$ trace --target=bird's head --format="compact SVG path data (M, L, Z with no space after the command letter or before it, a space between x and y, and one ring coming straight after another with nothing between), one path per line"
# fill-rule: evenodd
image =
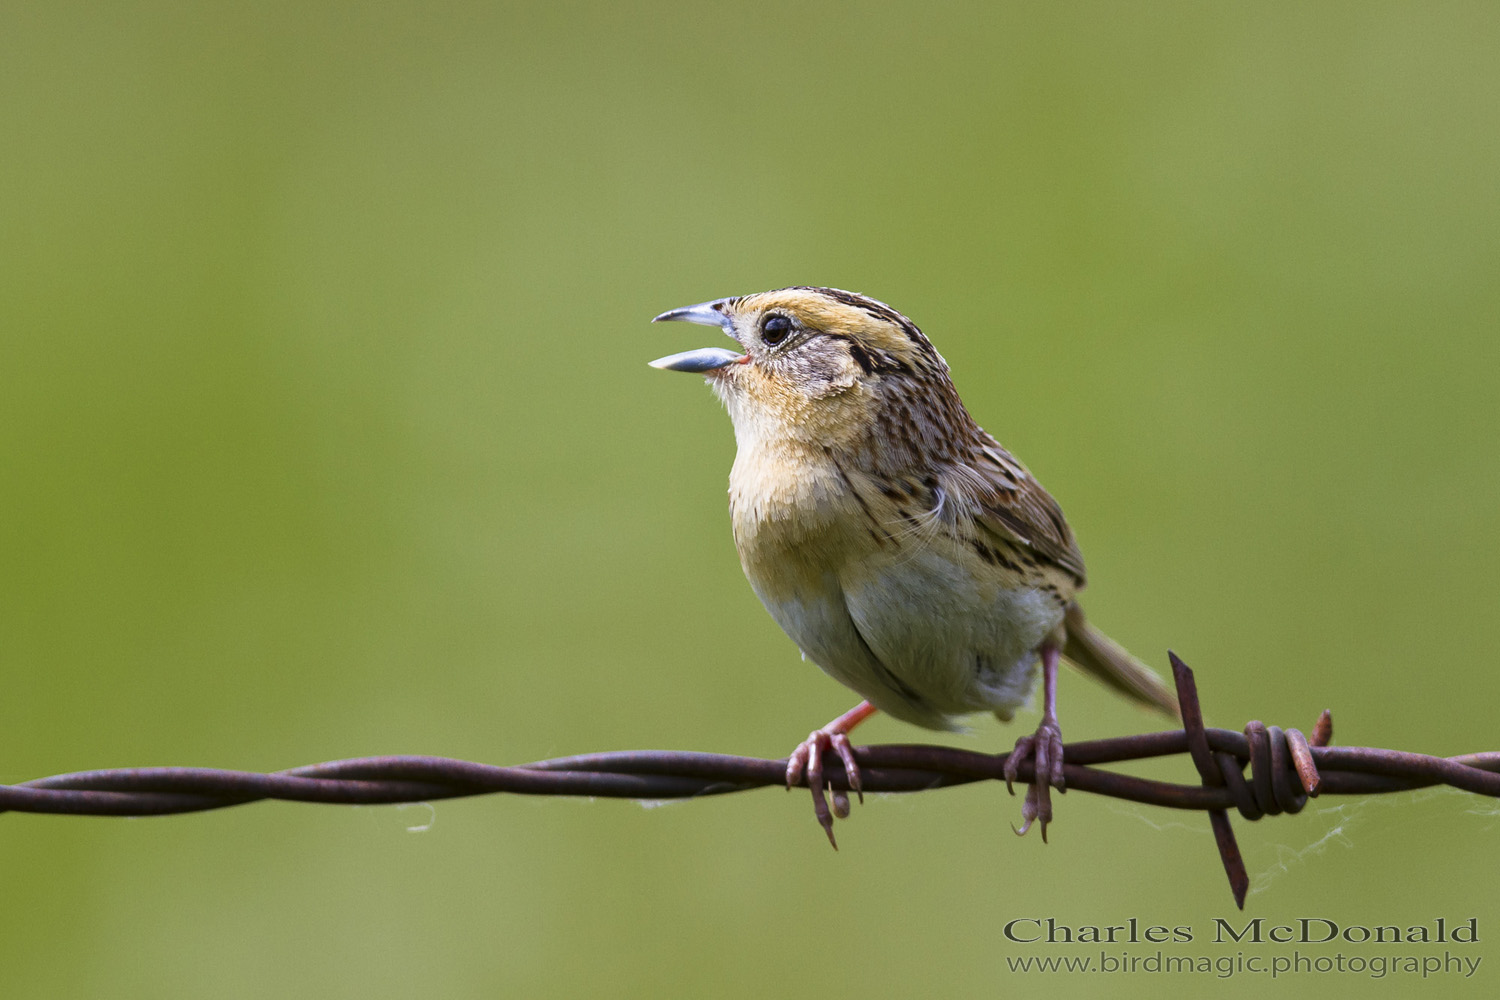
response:
M834 446L873 430L878 411L896 396L952 393L945 363L919 329L904 316L884 304L861 295L830 288L798 286L709 302L672 310L655 317L655 322L676 320L720 327L741 349L705 348L666 357L650 363L657 368L703 374L727 405L739 435L815 441Z

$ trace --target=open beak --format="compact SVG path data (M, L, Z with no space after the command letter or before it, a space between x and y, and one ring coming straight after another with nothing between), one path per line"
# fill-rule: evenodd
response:
M652 367L667 370L701 373L713 371L734 363L742 363L748 360L748 356L720 348L702 348L668 356L649 362Z
M750 356L721 348L704 348L672 355L650 362L651 366L662 369L695 373L705 373L717 370L733 363L747 363ZM736 339L732 319L723 308L726 299L674 309L656 316L652 322L681 321L722 328L728 336Z

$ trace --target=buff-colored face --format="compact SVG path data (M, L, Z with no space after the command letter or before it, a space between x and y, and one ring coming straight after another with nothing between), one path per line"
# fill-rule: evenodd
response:
M930 365L936 354L915 327L898 314L872 299L831 289L795 287L709 302L661 314L655 321L679 320L720 327L741 347L740 353L716 347L687 352L651 362L656 367L704 374L727 405L738 430L758 428L760 433L831 440L868 426L867 414L880 381L893 374L911 374Z

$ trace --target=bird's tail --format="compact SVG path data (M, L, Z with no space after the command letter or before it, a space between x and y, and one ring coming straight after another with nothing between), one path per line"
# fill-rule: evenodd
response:
M1155 707L1176 719L1180 716L1176 695L1157 674L1117 643L1088 623L1082 609L1075 601L1068 605L1065 614L1066 640L1062 655L1078 667L1134 700Z

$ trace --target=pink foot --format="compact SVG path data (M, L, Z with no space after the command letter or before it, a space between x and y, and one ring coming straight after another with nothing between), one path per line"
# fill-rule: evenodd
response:
M1023 823L1016 833L1023 836L1029 830L1033 821L1039 821L1042 838L1045 844L1047 825L1052 819L1050 788L1064 792L1063 745L1056 713L1056 683L1060 651L1049 643L1041 648L1044 703L1042 718L1035 734L1018 739L1003 768L1008 790L1014 795L1012 785L1018 776L1020 764L1030 757L1034 764L1034 775L1023 805L1022 813Z
M1018 777L1019 765L1029 757L1034 761L1034 776L1025 798L1022 811L1023 823L1016 833L1023 836L1030 828L1033 821L1039 821L1042 838L1045 843L1047 826L1052 820L1050 788L1065 791L1063 772L1063 746L1059 727L1055 719L1044 717L1035 734L1018 740L1004 767L1007 788L1013 792L1012 783Z
M849 815L850 807L847 790L834 789L832 810L827 799L823 765L823 754L830 749L836 753L845 770L849 787L863 800L860 774L847 733L876 710L867 700L823 727L814 731L789 755L786 772L787 789L805 781L812 794L816 819L836 851L837 845L833 830L833 817L843 819Z

